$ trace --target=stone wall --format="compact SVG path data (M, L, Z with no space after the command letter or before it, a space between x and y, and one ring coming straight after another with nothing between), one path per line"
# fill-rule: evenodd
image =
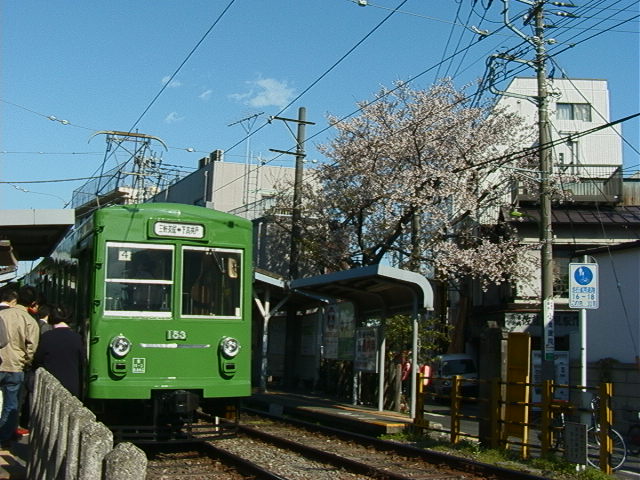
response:
M63 478L69 480L93 480L97 479L112 480L143 480L146 476L147 457L141 450L129 443L119 443L114 449L112 432L103 424L97 421L94 414L72 395L46 370L39 368L36 372L34 390L31 407L31 417L30 456L27 463L27 478L35 480L45 478L52 479Z

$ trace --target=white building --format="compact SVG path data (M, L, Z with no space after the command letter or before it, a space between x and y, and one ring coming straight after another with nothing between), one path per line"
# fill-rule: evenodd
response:
M276 188L280 185L292 185L295 174L295 168L248 163L227 162L223 160L212 161L208 157L200 160L199 169L167 188L151 199L154 203L164 201L197 205L237 214L246 218L253 219L260 215L274 195Z
M624 201L622 171L622 140L618 126L609 126L609 94L606 80L568 79L548 79L547 87L550 93L549 118L553 142L552 161L554 172L565 172L579 177L581 182L561 185L573 193L572 200L553 204L551 214L553 236L554 288L554 347L557 359L560 355L571 362L570 383L577 384L580 356L579 311L568 306L568 263L581 261L583 251L599 247L615 248L622 243L637 240L640 229L640 206ZM542 322L540 318L540 270L533 272L535 279L528 284L495 286L487 292L475 291L466 339L479 353L479 358L490 358L504 347L501 343L508 332L527 332L532 336L532 350L541 350ZM609 358L614 358L626 365L634 364L637 353L638 318L638 256L635 262L629 261L627 273L630 282L623 296L631 298L629 325L622 315L620 293L616 290L609 263L601 280L601 296L608 289L607 298L598 311L599 321L590 319L597 314L589 312L588 343L589 383L596 384L605 378L603 367ZM528 192L519 185L505 204L517 207L518 216L511 215L513 208L502 208L502 220L515 228L519 240L524 244L537 244L540 237L540 218L539 193ZM533 130L537 131L537 78L514 78L498 104L522 115ZM495 360L484 365L485 370L480 373L487 378L498 373ZM539 251L535 249L532 253L540 266ZM623 380L615 376L616 392ZM629 328L635 329L636 339L628 333ZM615 309L610 308L614 301L618 302Z
M586 178L591 178L613 172L611 166L622 166L622 144L619 126L610 126L584 136L576 136L584 131L600 127L609 123L609 92L606 80L586 79L548 79L547 87L549 94L549 118L552 126L551 133L552 140L556 141L561 138L566 139L554 148L553 159L554 167L559 168L568 167L570 172ZM536 124L538 117L538 107L534 100L537 95L537 78L515 77L498 103L499 106L505 106L521 115L532 125ZM588 168L576 168L579 166L588 166Z

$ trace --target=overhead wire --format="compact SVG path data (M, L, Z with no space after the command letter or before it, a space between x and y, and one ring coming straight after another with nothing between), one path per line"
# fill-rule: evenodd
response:
M168 79L142 112L137 118L127 132L132 133L136 127L177 75L188 61L217 25L235 2L237 0L230 0L204 34L200 38ZM103 160L102 165L95 171L100 171L104 170L105 164L111 156L112 154ZM99 190L96 194L100 194Z
M347 58L352 53L389 20L408 0L402 0L399 5L384 18L372 29L344 54L328 68L298 95L294 98L277 113L273 116L279 116L284 112L309 91ZM265 127L270 124L268 120L256 129L249 133L243 138L225 150L227 151L231 150L239 145L252 136L256 134Z
M640 356L637 343L633 335L632 324L628 309L623 295L618 277L618 271L611 252L611 244L607 243L604 247L608 253L609 260L613 274L616 280L616 290L620 300L624 318L636 357ZM603 219L604 215L600 208L599 202L595 202L595 208L597 213L596 217L602 232L602 239L610 239L612 235L608 232ZM591 165L587 164L579 164L574 166L580 170L580 182L587 180L599 180L591 175L588 170L583 170ZM602 198L606 198L606 193L599 182L589 182L595 187ZM584 245L577 242L574 232L573 244L575 249L578 245ZM573 223L570 216L569 218L573 232ZM636 238L640 238L640 235L636 234ZM561 133L556 129L557 134Z
M453 73L452 77L456 77L461 66L464 61L469 50L465 49L463 54L458 61L458 66ZM462 30L459 35L457 44L456 45L455 50L459 50L461 44L467 30ZM453 60L451 60L444 76L449 76L449 71L453 64ZM465 23L468 24L472 14L473 10L470 9ZM470 41L474 41L473 36Z
M433 69L454 57L466 51L474 45L470 45L462 49L461 49L448 57L442 60L437 64L404 81L404 84L410 83L427 73ZM364 107L360 107L352 112L339 118L335 123L339 123L362 111ZM333 125L329 125L305 140L306 143L333 127ZM224 188L237 181L241 180L243 176L234 179L219 187L217 190ZM292 104L311 88L309 87L301 94L282 110L283 111ZM512 71L522 71L529 67L526 66L518 65ZM493 32L491 32L489 36L495 35L506 27L503 24L500 28ZM282 155L278 155L265 163L269 163ZM520 42L520 44L513 48L518 48L523 46L524 42ZM238 145L248 137L246 137L235 144L234 147ZM396 90L398 87L392 89L387 92L389 94ZM594 37L592 36L582 41L586 41ZM256 134L259 129L251 133ZM623 0L618 0L618 3ZM370 105L371 102L365 105ZM396 8L394 11L398 11ZM631 20L625 20L626 22ZM599 33L593 36L601 34ZM315 85L316 81L313 85Z
M454 31L456 23L453 22L449 31L449 33L443 49L441 61L447 53ZM458 5L455 16L456 21L459 17L459 13L462 7L462 0L457 0ZM437 81L440 76L440 65L435 73L434 81ZM446 77L446 72L445 75Z
M308 87L282 110L283 111L290 106L307 92L334 68L339 63L361 43L379 27L387 19L385 19L373 30L363 39L337 62L335 64L313 83ZM169 81L165 85L163 88L156 96L145 110L138 118L138 119L132 128L134 128L147 111L151 108L152 104L155 102L162 92L170 82L172 78L173 79L180 69L188 59L188 57L176 71L171 77ZM346 116L342 117L341 121L352 116L360 111L362 109L359 109ZM399 10L400 6L402 6L406 1L400 4L399 7L393 10L390 15L395 12L404 13L410 13L408 12L404 12ZM426 72L422 72L422 73L415 76L406 82L410 82L423 75ZM311 139L332 127L329 126L320 132L308 139L307 141L311 140ZM204 39L215 25L215 23L205 35L198 44L199 45ZM246 139L246 137L239 142L232 146L229 150L236 146ZM446 58L450 59L461 52L455 52L455 54ZM190 56L194 52L197 47L197 44L189 55ZM462 50L463 51L468 51L466 49ZM258 133L256 131L252 133ZM184 149L188 151L190 149ZM451 23L450 21L446 23Z
M109 130L104 128L94 128L59 119L54 115L48 115L28 107L0 98L0 102L2 102L16 107L46 119L56 121L64 125L68 125L94 132ZM18 152L0 151L0 154L5 153L10 154L33 153L42 154L61 155L66 154L70 155L89 154L103 154L103 152ZM209 153L208 151L202 150L198 150L192 147L179 147L168 145L168 149L183 150L192 153Z
M580 44L587 41L596 36L611 30L622 24L633 21L637 16L622 21L613 26L598 32L584 39L577 40L573 43L566 45L564 43L556 45L548 50L548 58L552 58L554 55L558 55L570 48L574 48ZM502 75L502 79L496 79L495 83L508 79L529 68L527 65L519 64L509 70L505 70ZM575 19L570 17L562 17L560 20L561 23L573 22L578 21L583 22L584 18ZM524 52L520 52L514 56L520 57L524 56ZM562 47L565 46L563 50L556 52L557 49ZM604 0L598 0L596 4L601 4ZM614 4L620 3L624 0L617 0ZM594 0L591 0L590 4L594 3ZM587 8L594 8L592 5ZM579 14L583 12L582 11L577 13ZM530 51L530 46L527 47ZM603 23L602 21L597 24ZM584 10L587 12L590 10Z
M551 58L551 60L562 73L565 80L567 80L576 91L582 98L585 102L589 104L594 112L599 116L601 120L606 121L608 120L603 113L599 111L597 107L590 102L580 89L578 89L573 80L568 76L566 72L555 60L556 59ZM640 156L640 151L625 138L619 131L614 129L614 131L619 138L629 147L637 154Z

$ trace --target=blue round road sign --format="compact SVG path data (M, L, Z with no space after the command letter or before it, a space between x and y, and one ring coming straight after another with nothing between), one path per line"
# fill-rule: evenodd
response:
M587 285L592 282L593 278L593 272L590 267L585 266L581 266L575 270L574 274L574 278L577 283L581 285Z

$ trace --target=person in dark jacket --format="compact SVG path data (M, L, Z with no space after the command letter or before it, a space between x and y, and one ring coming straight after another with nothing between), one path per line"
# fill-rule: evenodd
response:
M49 322L53 328L41 334L39 345L35 355L33 365L35 369L42 367L52 374L68 391L77 397L81 398L81 381L84 362L84 350L81 336L70 328L67 322L70 317L70 313L65 307L55 306L50 309Z

